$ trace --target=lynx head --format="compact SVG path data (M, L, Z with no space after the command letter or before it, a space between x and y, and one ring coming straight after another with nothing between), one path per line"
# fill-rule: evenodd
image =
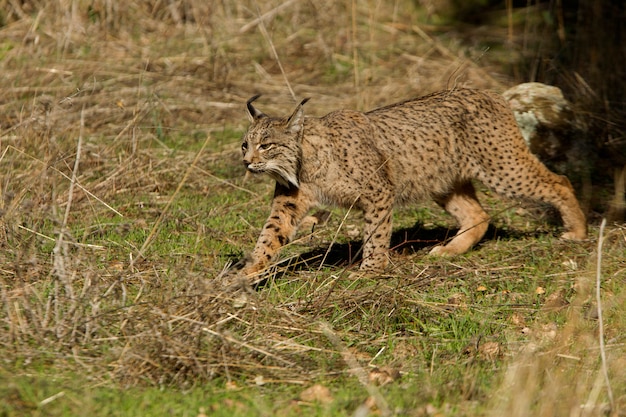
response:
M299 173L301 161L301 140L304 127L304 114L302 106L310 99L303 99L289 118L279 118L269 117L255 108L251 103L259 97L259 94L246 101L247 111L251 124L244 136L242 146L243 162L249 172L256 173L265 173L282 185L299 187Z

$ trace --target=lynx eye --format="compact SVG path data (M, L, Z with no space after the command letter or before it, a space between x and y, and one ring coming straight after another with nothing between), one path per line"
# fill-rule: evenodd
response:
M244 153L246 152L248 148L248 144L247 142L243 142L241 148Z
M266 143L264 144L259 144L258 147L259 150L266 151L270 149L275 145L271 143Z

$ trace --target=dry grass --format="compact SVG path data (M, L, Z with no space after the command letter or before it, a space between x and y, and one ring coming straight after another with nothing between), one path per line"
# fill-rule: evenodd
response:
M230 258L237 258L255 240L271 188L267 181L242 178L236 139L245 126L241 103L256 92L265 93L267 112L284 112L293 102L286 80L297 96L312 96L310 109L316 114L339 107L366 108L456 85L501 89L511 82L480 56L484 52L438 39L414 24L421 17L410 1L340 4L331 1L219 2L1 1L4 24L0 29L0 209L0 276L2 305L0 347L7 369L18 374L36 370L85 374L93 385L108 384L190 387L213 381L272 383L305 385L318 379L350 378L344 359L348 350L367 369L378 360L411 374L428 373L431 386L422 394L445 392L434 376L461 361L469 370L457 391L497 412L530 415L531 403L540 415L561 414L582 403L589 406L576 415L600 415L607 401L599 373L597 323L590 316L595 244L536 243L533 238L543 219L527 226L510 209L498 219L499 228L522 230L520 241L490 241L478 254L451 261L426 261L418 250L448 232L435 212L437 227L429 225L416 243L417 256L407 248L394 253L394 269L382 277L349 276L349 269L321 267L294 257L291 265L277 268L262 291L235 295L221 292L212 282ZM612 224L605 242L604 299L609 380L624 381L624 270L625 230ZM285 255L326 248L334 235L340 234L339 250L351 249L349 233L354 217L343 230L336 215L325 230L303 235ZM519 336L519 328L539 329L560 319L544 309L549 300L526 292L539 283L569 296L558 309L562 322L554 338L537 329L531 336ZM475 361L489 370L493 361L506 368L501 389L491 396L469 385ZM441 338L435 330L462 321L486 320L484 328ZM478 333L499 347L494 357L476 340L476 351L437 347L471 343ZM624 413L624 383L616 383L613 414ZM537 263L549 277L531 275ZM579 266L570 270L559 264L568 259ZM410 228L400 242L413 239ZM560 408L548 408L563 396Z
M623 362L619 339L615 337L615 329L610 330L608 335L603 334L607 323L602 311L607 308L615 314L615 306L625 303L624 294L616 297L612 292L600 292L601 285L616 278L623 270L612 276L603 273L602 256L604 242L623 239L624 229L618 229L605 236L601 233L595 254L596 276L580 276L576 282L576 294L571 303L572 308L568 313L563 327L553 334L551 329L535 338L535 342L525 346L518 356L508 364L502 386L497 395L493 415L527 416L529 410L535 408L536 415L569 415L586 416L623 414L623 399L614 398L612 386L623 377ZM597 326L590 326L589 317L599 321Z

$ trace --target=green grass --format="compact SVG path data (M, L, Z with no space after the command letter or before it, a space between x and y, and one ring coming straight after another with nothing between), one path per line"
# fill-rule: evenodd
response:
M218 416L269 416L290 406L290 396L297 397L297 392L282 388L281 393L286 400L276 403L270 398L277 393L274 388L260 387L232 390L224 389L224 382L218 381L201 388L194 388L183 392L153 388L129 388L122 390L109 387L85 387L85 383L79 375L76 379L62 380L45 375L37 377L3 378L0 392L5 400L4 404L0 406L0 413L7 417L28 415L35 416L110 416L165 415L198 417L203 411L205 415ZM314 411L317 407L313 404L304 408Z
M85 359L75 358L68 352L37 359L38 341L31 341L27 360L20 355L12 355L18 362L3 363L1 390L5 401L3 415L199 415L202 409L209 415L293 415L304 412L308 415L351 415L368 397L367 391L348 370L339 351L346 349L354 354L368 373L374 366L398 368L403 374L401 379L378 389L385 400L399 414L416 412L428 405L448 415L474 415L485 413L509 360L521 346L528 345L533 338L520 333L523 325L541 333L544 326L552 323L557 330L566 327L574 304L556 311L543 311L547 296L564 289L566 300L576 297L571 288L577 281L572 274L564 274L563 260L579 259L579 267L586 271L585 258L575 250L585 245L573 244L560 256L565 245L551 240L512 240L486 243L480 250L450 261L414 259L414 268L432 270L431 282L415 288L411 276L339 279L328 296L327 280L342 271L334 268L277 278L258 292L263 308L254 327L233 326L229 335L242 339L257 326L269 340L289 341L314 350L298 357L303 370L301 379L274 377L260 363L258 371L232 368L230 377L233 390L226 388L226 374L205 380L187 376L187 387L176 388L168 383L158 388L140 383L120 390L116 382L105 374L93 377L94 365L84 374L79 366ZM186 253L203 256L194 249L195 237L189 241L177 222L168 221L164 224L148 259L160 257L163 277L171 282L151 283L138 303L128 302L136 296L138 283L128 282L125 309L144 303L169 305L184 286L183 275L193 272L184 258ZM295 302L297 314L312 318L311 325L295 324L291 330L281 322L272 330L276 318L264 310L273 305L281 310ZM298 399L304 388L315 382L328 386L333 397L329 404L309 403ZM121 348L114 341L98 346L84 346L80 349L89 355L88 362L113 361L112 352ZM328 321L344 345L336 346L319 336L316 322L321 319ZM618 306L608 302L607 329L624 326ZM117 237L113 232L94 242L130 242L131 236ZM622 294L623 281L613 279L606 284L611 294ZM510 255L522 245L525 249L502 269L501 252ZM488 343L495 343L502 352L492 356L480 351ZM624 337L612 331L613 351ZM594 322L586 322L581 328L586 332L594 332ZM260 375L271 382L259 386L254 380ZM139 235L125 246L138 246L143 236ZM619 273L619 265L614 264L606 273ZM119 292L108 308L119 302ZM67 368L65 372L50 372L59 367ZM249 343L258 343L257 336L253 335ZM541 285L546 294L536 294ZM51 297L41 290L40 297ZM555 244L561 248L561 253L554 250ZM205 266L193 271L207 271Z
M368 393L359 385L348 380L330 382L333 401L329 404L303 401L298 398L302 389L300 385L270 384L259 386L252 385L227 389L222 381L216 381L212 385L179 392L154 388L134 388L119 390L109 388L87 389L73 382L48 379L21 378L3 384L2 395L15 405L11 410L4 405L0 410L6 416L62 416L66 415L83 416L111 416L164 415L197 417L203 414L209 416L266 416L306 414L312 416L351 416L351 410L359 407L368 398ZM394 404L397 412L403 414L418 409L424 401L438 401L427 394L431 387L424 386L414 395L406 396L407 387L417 383L417 381L406 381L403 386L397 386L382 390L386 397L397 400ZM447 381L435 375L432 384L438 384ZM449 375L456 378L460 375Z

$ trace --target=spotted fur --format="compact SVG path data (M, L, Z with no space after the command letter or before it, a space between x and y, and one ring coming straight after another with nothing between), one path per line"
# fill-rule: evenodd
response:
M409 100L367 112L340 110L319 118L303 116L304 99L289 117L279 118L266 116L251 104L258 96L248 100L247 109L251 124L242 141L243 162L251 173L266 173L277 182L270 214L256 245L244 266L243 273L248 277L264 270L296 232L298 225L312 207L322 204L356 208L363 211L365 224L362 269L379 270L385 267L392 228L391 218L393 205L414 203L427 198L433 199L455 217L460 225L459 233L446 245L433 248L431 254L454 255L464 253L481 239L486 231L489 218L478 201L471 180L476 179L503 196L543 201L556 207L561 214L566 230L562 238L578 240L586 238L586 221L567 178L552 173L528 150L509 107L502 97L491 92L468 89L455 89Z

